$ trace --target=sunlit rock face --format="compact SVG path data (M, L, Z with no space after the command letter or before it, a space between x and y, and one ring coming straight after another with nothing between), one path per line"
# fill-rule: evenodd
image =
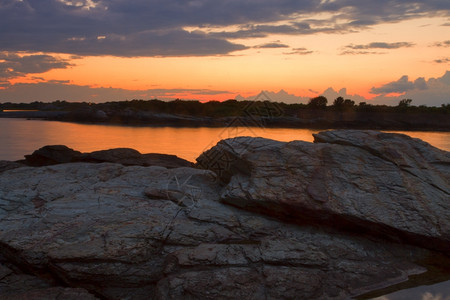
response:
M70 163L39 167L17 167L0 173L0 298L15 299L26 296L38 299L80 298L127 299L208 299L227 298L262 299L345 299L407 280L409 275L422 273L431 267L444 269L450 265L443 249L448 236L448 198L441 198L448 190L448 155L423 143L399 135L385 137L375 132L339 132L318 134L315 144L300 142L283 143L262 139L239 139L223 141L198 159L203 169L186 167L169 169L157 166L126 166L116 163ZM377 148L386 158L366 149L370 139L387 146ZM349 145L333 140L346 136L362 135ZM227 153L227 160L212 160L212 153ZM427 246L418 242L418 237L428 240ZM416 154L404 152L412 147Z

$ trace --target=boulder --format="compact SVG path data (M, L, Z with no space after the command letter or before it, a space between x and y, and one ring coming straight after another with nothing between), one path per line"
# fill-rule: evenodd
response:
M409 275L421 274L427 270L421 262L437 253L407 245L399 245L374 238L366 238L308 225L300 226L229 206L220 201L221 185L213 171L190 168L167 169L162 167L125 166L111 163L72 163L37 168L25 167L6 171L0 174L0 253L8 265L23 271L30 278L39 278L42 285L33 285L33 293L48 289L49 294L70 287L78 290L63 290L69 293L87 292L103 299L214 299L219 298L272 299L344 299L408 280ZM10 294L8 277L0 276L0 297ZM23 291L15 290L15 296L30 291L24 287ZM445 260L439 260L439 265L450 266ZM0 270L0 274L11 274L9 270Z
M72 149L64 145L48 145L50 146L45 146L35 151L30 155L25 155L25 160L20 162L30 166L43 166L75 162L83 162L98 163L107 162L116 163L128 166L134 165L143 166L147 166L156 165L169 168L184 167L192 166L192 163L173 155L151 153L149 154L142 154L136 150L128 148L118 148L96 151L88 153L82 153ZM0 171L4 168L0 163ZM8 168L12 167L11 162L8 167Z
M197 166L216 172L225 186L222 192L221 201L241 208L263 213L297 224L317 224L355 233L369 234L446 252L450 252L450 154L419 140L403 135L368 131L341 130L316 133L314 143L300 141L282 142L260 138L241 137L222 141L199 157Z
M25 155L25 159L24 163L31 166L42 166L58 164L63 163L67 163L78 160L82 154L81 152L72 149L64 145L49 145L41 148L35 151L30 155Z
M180 158L175 155L159 154L156 153L142 154L136 150L128 148L113 148L115 149L104 150L87 153L84 156L80 161L91 162L106 162L119 163L128 166L133 165L146 166L150 166L154 165L169 168L184 167L188 167L192 166L192 163Z

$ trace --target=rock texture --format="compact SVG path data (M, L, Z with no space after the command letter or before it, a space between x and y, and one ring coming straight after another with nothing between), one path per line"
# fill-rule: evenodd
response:
M50 146L45 146L35 151L30 155L25 155L25 160L22 162L30 166L43 166L73 162L82 162L99 163L106 162L117 163L128 166L132 165L145 166L149 166L153 165L162 166L169 168L184 167L193 166L190 162L173 155L151 153L149 154L142 154L136 150L128 148L118 148L106 150L96 151L89 153L82 153L72 149L64 145L48 145Z
M6 161L0 160L0 173L4 171L5 171L21 167L25 166L24 165L20 163L16 162Z
M435 148L424 142L404 135L384 133L373 131L340 130L323 132L315 134L315 143L296 141L286 143L260 138L237 138L222 141L197 159L199 166L216 171L226 186L222 193L221 201L240 207L270 214L285 220L297 223L314 223L356 232L367 232L375 235L416 244L420 246L450 252L450 153Z
M386 182L378 188L385 195L391 195L385 188L393 183L386 178L395 174L384 160L359 147L325 142L314 144L300 142L284 143L261 139L237 139L222 142L199 158L209 169L126 166L115 163L70 163L39 167L22 167L0 172L0 298L21 299L93 298L110 299L221 299L227 298L262 299L346 299L408 280L411 275L418 277L429 269L428 261L433 258L434 266L449 270L450 260L445 253L417 246L393 242L378 234L373 235L370 227L384 220L374 208L366 208L375 215L364 217L350 212L367 212L356 201L350 190L343 189L339 199L333 200L336 194L329 194L325 201L321 200L323 190L329 193L328 180L340 181L336 188L347 188L358 182L356 174L366 168L387 171L382 180L369 176L365 194L384 200L370 189L373 184ZM422 169L406 173L430 172L434 176L448 176L444 159L449 155L430 147L430 166L423 162ZM322 165L341 159L349 164L349 152L354 160L367 157L368 167L349 165L337 179L321 170ZM446 239L442 229L448 228L449 219L442 218L424 223L435 240ZM435 206L445 215L449 201L421 198L424 210L430 215ZM403 217L412 214L401 202L392 213L403 224ZM339 214L358 230L331 226ZM210 159L213 153L227 153L221 164ZM415 190L400 184L396 189L415 195ZM365 134L369 140L379 135L373 132L347 134ZM333 176L339 175L336 165L329 165ZM444 186L442 182L433 195L441 195ZM342 154L333 159L324 154L337 152ZM317 160L311 159L310 149L316 149ZM297 199L317 205L311 209ZM272 172L276 170L287 170L278 177ZM397 233L406 229L400 227L393 230ZM301 172L315 176L300 177ZM305 216L309 222L297 222ZM418 141L419 148L428 146ZM440 225L439 230L434 228L437 221ZM331 133L323 133L323 140ZM426 236L422 232L413 234Z

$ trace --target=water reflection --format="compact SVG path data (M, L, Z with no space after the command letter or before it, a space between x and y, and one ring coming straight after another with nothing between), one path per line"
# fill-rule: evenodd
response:
M0 160L21 160L25 154L30 154L35 150L46 145L64 144L71 148L84 152L88 152L113 148L124 147L133 148L143 153L161 153L177 155L193 162L205 150L211 147L222 139L238 136L259 136L282 141L301 140L312 142L313 138L312 134L319 130L300 129L258 128L204 128L142 127L104 125L91 125L70 123L49 121L0 118ZM450 132L406 132L408 135L422 139L439 148L450 151Z

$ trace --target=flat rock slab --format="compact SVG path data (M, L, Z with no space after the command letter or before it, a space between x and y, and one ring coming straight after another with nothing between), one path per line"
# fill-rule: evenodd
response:
M105 299L209 299L242 297L246 299L343 299L407 280L409 276L427 271L419 262L436 254L428 250L351 235L332 230L286 223L276 219L237 208L221 203L221 185L215 172L207 170L184 168L168 169L161 167L126 166L108 163L69 163L43 167L24 167L5 171L0 174L0 259L0 298L29 293L36 299L47 299L41 294L46 289L48 295L92 295ZM31 288L12 291L9 284L13 280L26 280L32 281ZM76 290L66 290L67 286Z

